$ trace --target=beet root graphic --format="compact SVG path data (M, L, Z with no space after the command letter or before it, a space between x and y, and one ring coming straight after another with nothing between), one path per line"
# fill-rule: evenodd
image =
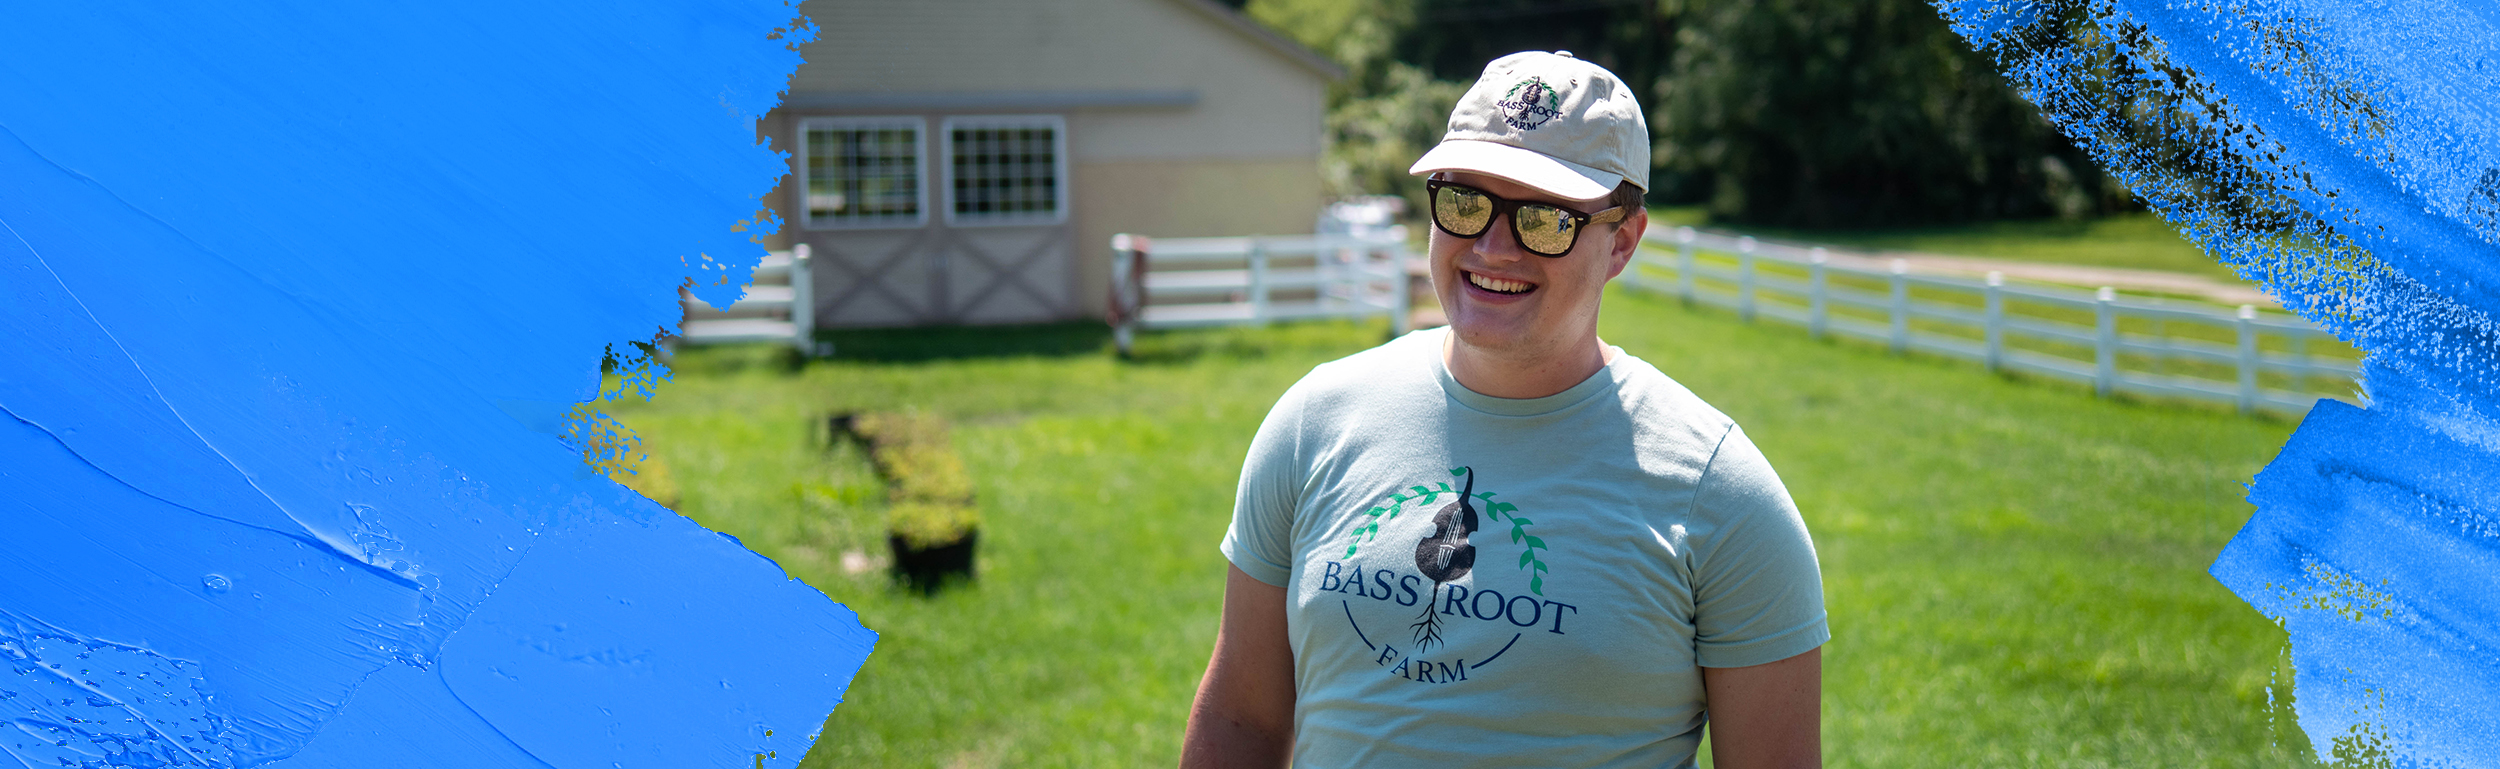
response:
M1421 652L1442 642L1436 608L1443 583L1466 576L1472 570L1477 549L1467 541L1468 535L1479 528L1478 513L1472 503L1473 468L1462 468L1467 476L1457 500L1439 509L1433 516L1434 531L1417 544L1416 565L1422 575L1434 582L1432 598L1425 603L1421 619L1412 625L1417 651Z

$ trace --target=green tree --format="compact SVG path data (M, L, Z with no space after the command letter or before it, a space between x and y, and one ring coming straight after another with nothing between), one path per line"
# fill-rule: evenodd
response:
M2127 195L2024 101L1922 0L1248 0L1247 13L1345 65L1349 75L1331 88L1324 176L1333 194L1400 193L1419 199L1421 188L1404 174L1408 163L1439 140L1449 110L1489 59L1522 50L1569 50L1624 77L1652 109L1654 203L1705 202L1715 219L1744 223L1812 227L1874 226L2001 218L2082 217L2127 207Z
M1414 210L1422 210L1422 187L1404 173L1414 160L1440 140L1448 114L1469 84L1434 78L1421 68L1395 58L1391 45L1402 31L1412 26L1416 0L1251 0L1246 13L1346 67L1347 75L1329 87L1326 126L1327 148L1322 159L1322 178L1330 195L1395 194L1407 196Z
M2106 212L2125 205L2124 192L2061 136L1922 0L1694 0L1677 4L1683 22L1670 75L1658 82L1652 125L1660 164L1708 179L1706 201L1714 217L1741 222L1805 227L1874 226L1992 218L2073 217Z

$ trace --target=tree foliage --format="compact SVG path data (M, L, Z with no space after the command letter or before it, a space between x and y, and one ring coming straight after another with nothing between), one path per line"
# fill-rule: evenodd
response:
M1247 13L1345 65L1349 75L1331 87L1324 176L1332 194L1422 194L1405 167L1439 140L1449 110L1488 60L1522 50L1569 50L1622 76L1650 109L1654 141L1652 203L1705 203L1715 218L1734 222L1811 227L1891 225L1992 218L2079 217L2126 207L2126 196L2003 82L1923 1L1901 0L1248 0Z
M1918 0L1699 0L1687 4L1669 76L1658 81L1651 122L1660 165L1707 179L1705 200L1713 216L1750 223L1811 227L1864 226L1992 218L2078 217L2124 206L2125 195L1998 76L1988 61L1950 31L1932 7Z
M1327 149L1322 162L1322 178L1330 195L1394 194L1409 197L1412 210L1423 211L1422 186L1405 173L1414 160L1440 140L1448 114L1469 83L1434 77L1428 71L1395 57L1392 43L1402 31L1412 26L1416 0L1252 0L1247 10L1252 17L1283 32L1346 67L1347 75L1330 86L1326 126Z

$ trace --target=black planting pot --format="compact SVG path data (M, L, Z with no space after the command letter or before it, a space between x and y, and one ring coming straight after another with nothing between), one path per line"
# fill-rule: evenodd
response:
M844 412L831 415L826 419L827 433L827 448L829 449L835 444L848 440L861 440L855 429L858 412Z
M895 573L906 581L909 586L924 593L934 593L948 576L955 574L969 580L974 573L974 557L978 534L977 529L965 534L960 540L927 548L914 548L900 536L889 534Z

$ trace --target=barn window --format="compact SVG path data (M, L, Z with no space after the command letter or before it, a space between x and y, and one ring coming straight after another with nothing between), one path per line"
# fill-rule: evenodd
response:
M925 122L918 118L818 118L802 120L800 177L806 226L815 228L918 226L926 221L921 180L925 140Z
M1064 220L1067 196L1066 161L1063 118L1053 115L1036 116L962 117L945 121L949 222L969 224L1055 223Z

